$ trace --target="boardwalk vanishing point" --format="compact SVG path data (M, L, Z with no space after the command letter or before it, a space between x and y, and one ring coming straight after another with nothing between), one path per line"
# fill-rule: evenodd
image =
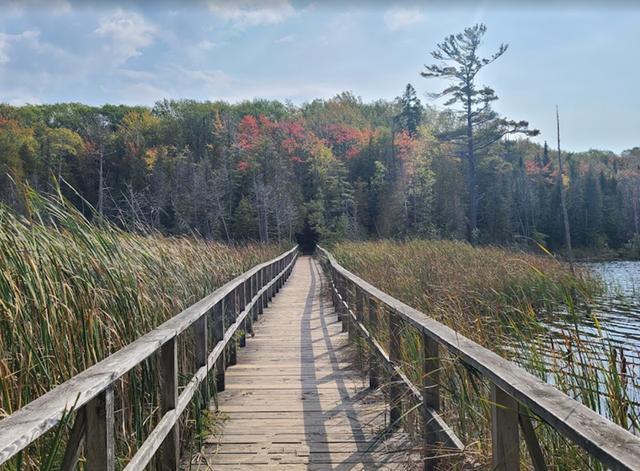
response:
M389 418L381 392L369 389L367 380L354 366L354 354L328 295L326 282L317 262L309 256L298 258L290 279L280 291L255 327L255 335L238 353L237 364L227 371L225 391L218 396L218 412L223 422L221 434L207 438L203 452L191 460L191 469L249 470L254 469L310 469L319 470L404 469L412 459L409 439L405 433L384 434Z

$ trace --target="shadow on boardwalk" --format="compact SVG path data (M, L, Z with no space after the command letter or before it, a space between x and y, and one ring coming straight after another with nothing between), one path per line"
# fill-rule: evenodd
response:
M214 469L232 470L273 469L361 470L366 469L411 469L415 456L405 450L410 450L409 438L401 432L387 437L383 436L387 421L384 398L379 391L370 391L352 363L354 356L328 297L323 296L324 277L315 261L308 257L300 257L289 280L264 313L256 328L256 334L238 354L238 364L227 371L225 392L220 394L220 413L225 422L221 434L207 438L205 446L184 468L197 470Z

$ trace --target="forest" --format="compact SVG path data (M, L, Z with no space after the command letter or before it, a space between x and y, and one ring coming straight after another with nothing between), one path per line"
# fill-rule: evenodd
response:
M493 90L459 74L467 66L477 67L475 74L506 51L505 45L486 60L474 56L471 65L458 52L470 38L480 41L485 29L478 25L446 39L432 54L435 59L459 66L430 65L421 75L447 79L453 84L439 95L449 98L441 108L418 96L411 83L394 99L366 103L351 92L298 105L259 99L236 103L220 101L162 100L152 107L115 105L92 106L76 103L15 106L0 105L0 200L19 210L23 207L25 187L46 193L60 188L64 195L89 216L92 211L129 230L153 229L167 234L195 234L212 240L293 240L306 224L324 240L404 239L421 238L465 239L473 243L543 247L558 251L565 246L560 198L564 189L573 245L587 253L608 253L634 257L640 255L640 147L617 154L609 151L561 152L565 165L562 176L558 170L558 150L552 145L541 145L528 138L538 133L524 121L509 121L495 112L490 104L498 98Z
M409 85L405 94L394 102L365 103L349 93L297 107L279 102L257 101L234 104L219 102L164 101L151 108L106 105L98 108L79 104L32 105L0 108L1 199L19 208L24 183L39 191L52 191L58 181L65 195L81 207L85 201L125 228L150 227L170 234L195 233L207 238L226 240L257 240L292 239L306 221L324 238L406 238L425 237L463 239L467 237L467 187L463 160L441 136L456 124L452 113L422 106ZM479 160L478 169L479 207L475 236L480 243L527 244L534 240L556 250L564 244L555 152L525 139L496 141ZM639 234L640 147L619 154L594 150L566 155L567 169L564 178L574 246L595 249L621 249Z

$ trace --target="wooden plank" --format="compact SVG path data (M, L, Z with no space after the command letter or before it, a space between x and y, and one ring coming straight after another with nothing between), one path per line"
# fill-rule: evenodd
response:
M491 425L492 433L492 454L493 470L498 471L517 471L520 469L518 415L518 404L513 398L499 388L494 385L492 387L492 421Z
M178 398L178 368L177 341L173 339L161 347L160 356L160 409L162 416L176 409ZM180 459L179 423L176 421L171 427L160 448L161 455L159 464L162 471L176 471L179 465Z
M213 316L214 322L214 338L217 346L223 341L226 327L225 324L225 311L224 300L214 307L214 312ZM215 372L216 378L216 394L225 390L225 374L226 366L225 349L223 349L215 364L216 366Z
M207 323L208 321L206 313L194 323L194 331L195 369L196 371L202 367L205 367L208 372L209 369L207 364L208 360L208 332ZM204 406L209 403L209 390L207 381L206 380L201 383L199 402Z
M115 471L115 441L114 418L114 397L113 388L109 387L92 400L85 406L86 416L86 436L85 441L87 468L90 471Z
M437 412L440 410L440 394L439 373L440 369L439 350L438 343L429 337L423 334L422 341L423 346L422 385L422 404L423 412L421 425L424 443L424 456L423 467L424 471L433 471L437 469L438 465L438 461L436 458L438 454L437 445L437 433L427 419L429 409L433 410Z
M402 388L400 376L394 371L390 378L389 391L389 419L392 427L396 427L400 425L400 420L402 412ZM399 319L391 313L388 317L389 345L389 360L395 364L399 363L400 357L401 341Z
M238 364L227 370L226 389L219 397L220 414L225 418L222 436L205 439L211 445L202 450L201 458L211 468L247 470L269 463L277 469L294 464L305 467L321 463L320 469L338 468L355 469L362 460L372 469L384 469L384 462L406 463L412 454L419 461L414 449L402 450L391 459L386 454L361 452L377 441L386 424L384 397L381 391L369 390L361 375L352 365L353 353L336 319L333 305L321 297L326 281L314 261L305 257L296 263L290 282L283 286L255 327L255 336L244 349L238 351ZM407 434L398 432L392 436L408 440Z
M383 292L339 265L330 253L319 246L319 251L326 257L332 268L342 277L358 284L367 294L393 310L405 321L421 332L426 334L450 351L463 362L472 367L567 438L583 448L612 470L640 470L640 438L613 423L589 408L572 399L549 384L545 383L518 366L459 334L459 333Z

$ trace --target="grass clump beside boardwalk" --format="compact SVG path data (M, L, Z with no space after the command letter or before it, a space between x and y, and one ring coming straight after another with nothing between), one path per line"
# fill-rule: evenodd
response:
M185 237L178 238L127 233L109 224L93 225L70 205L61 200L30 195L27 216L21 216L6 207L0 207L0 369L0 417L8 415L83 370L123 347L231 279L255 265L271 259L288 248L283 245L248 244L236 247ZM124 377L116 394L116 414L119 456L130 456L153 425L157 402L155 363L151 359ZM15 468L32 469L47 461L57 462L48 456L51 444L45 437L12 463ZM181 364L186 364L187 349L183 344Z
M548 255L540 256L494 247L473 247L463 242L447 241L412 241L404 243L382 241L361 243L344 242L336 244L330 249L340 264L380 289L414 307L480 344L516 362L540 378L551 383L572 397L627 428L637 420L637 410L629 400L628 377L603 357L611 356L606 338L599 345L583 342L570 320L580 315L591 315L584 307L601 289L600 283L587 272L578 271L574 274L563 264ZM443 415L467 447L463 464L455 464L454 469L491 469L491 415L490 384L475 371L462 365L449 352L442 352L441 392L443 399ZM603 469L600 464L534 417L534 426L541 442L549 469ZM421 381L421 338L410 325L403 325L402 360L405 371L416 385ZM567 315L567 331L548 333L544 319L552 315ZM530 469L531 464L523 443L522 457L524 469ZM383 343L389 340L384 327L376 334ZM408 413L404 420L410 429L416 418ZM378 314L384 318L390 314L384 310ZM387 326L386 320L381 320L380 326Z

